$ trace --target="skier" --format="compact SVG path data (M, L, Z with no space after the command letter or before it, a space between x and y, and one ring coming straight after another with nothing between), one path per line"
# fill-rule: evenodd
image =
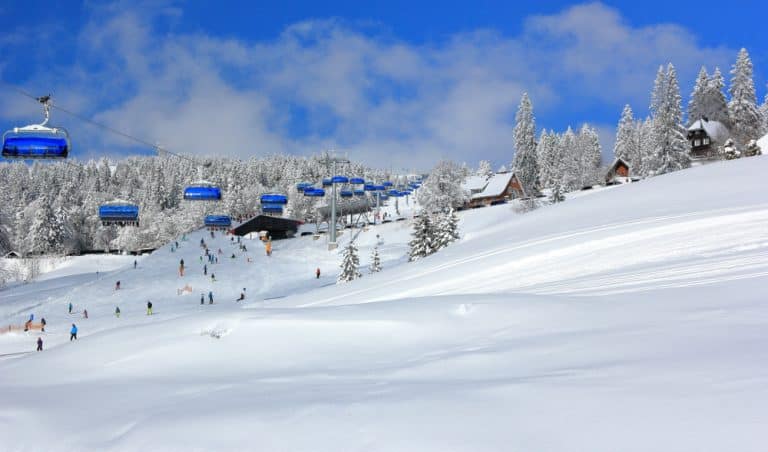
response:
M152 315L152 305L151 301L148 301L147 304L147 315Z
M213 272L211 275L211 281L213 282L217 281L215 279L215 275Z
M231 257L232 259L236 258L235 253L232 253Z
M218 257L214 257L214 263L217 264L218 264Z
M37 351L42 351L43 349L43 341L41 337L38 337L37 342Z
M241 301L245 299L245 295L242 291L240 294L240 297L237 299L236 300L237 302Z
M208 276L207 275L207 264L204 264L204 275Z
M203 259L202 255L198 258L200 259L200 263L203 263Z
M119 290L120 288L120 282L119 279L116 283L115 288L115 290Z
M34 314L32 313L31 312L29 319L30 324L32 321L33 323L34 318Z
M213 304L213 296L212 291L209 291L208 298L209 296L209 304Z
M70 302L68 307L69 311L69 314L71 314L73 309L73 306L71 302Z
M137 262L135 259L133 265L133 266L135 270L137 266Z
M121 313L119 306L117 308L116 306L115 313L116 317L119 318Z
M180 261L180 267L183 268L184 266L184 262L183 257Z
M88 313L87 309L84 309L83 314L84 318L87 319L88 319Z
M204 305L204 293L201 293L200 304L200 305Z
M45 319L46 318L41 318L41 332L45 332L45 327L47 323Z
M316 279L319 279L321 272L320 268L318 266L315 273L316 275Z
M179 276L182 277L184 276L184 266L182 265L180 265L179 270Z
M203 247L204 247L205 243L203 238L201 238L200 242L200 246Z
M70 333L70 341L75 340L77 340L77 335L78 329L74 323L73 322L72 327Z

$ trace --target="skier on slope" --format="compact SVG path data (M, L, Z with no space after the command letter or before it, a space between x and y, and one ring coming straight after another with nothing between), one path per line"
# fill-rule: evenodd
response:
M121 312L119 306L117 306L115 310L115 315L118 319L120 316Z
M202 294L201 292L200 305L204 305L204 301L205 297L203 292Z
M212 291L209 291L208 297L209 299L209 304L213 304L213 296Z
M70 341L75 340L77 340L77 336L78 330L77 326L73 323L70 332Z
M148 301L147 304L147 315L152 315L152 305L151 301Z
M41 332L45 332L45 327L47 323L45 319L46 318L41 318Z
M43 349L43 341L41 337L38 337L37 342L37 351L42 351Z
M315 273L316 275L316 279L319 279L321 272L320 268L318 266Z
M68 306L69 315L70 314L72 314L73 306L74 305L70 302Z

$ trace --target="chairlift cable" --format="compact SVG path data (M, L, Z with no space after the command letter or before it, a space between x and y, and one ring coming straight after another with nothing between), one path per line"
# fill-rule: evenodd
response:
M51 107L55 109L93 126L104 130L153 149L159 155L166 153L199 165L200 162L192 158L169 150L156 144L119 130L102 123L93 120L56 104L52 102ZM41 96L36 96L17 86L2 80L0 80L2 84L21 95L41 103ZM210 166L210 162L205 162L203 166Z

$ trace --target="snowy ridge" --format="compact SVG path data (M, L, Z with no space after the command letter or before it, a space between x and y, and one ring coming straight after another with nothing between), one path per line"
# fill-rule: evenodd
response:
M31 312L50 319L45 352L0 357L0 436L9 450L34 450L41 443L49 450L167 450L568 451L728 450L760 451L768 384L768 310L764 298L768 274L768 203L763 197L768 158L758 157L718 163L571 197L567 202L520 215L504 205L461 212L461 241L414 263L404 262L411 221L394 222L359 233L362 279L335 285L340 256L309 236L275 243L271 259L255 240L243 254L223 236L207 240L214 251L222 248L214 284L201 271L199 240L203 233L192 233L175 254L166 247L131 266L96 277L91 273L61 277L0 292L0 319L21 321ZM37 333L0 335L0 355L32 349ZM378 245L384 271L370 276L365 269L373 247ZM67 301L89 309L90 319L66 315ZM77 321L82 337L70 345L67 334L70 321ZM199 295L212 289L217 302L199 306ZM183 256L189 273L180 279L176 267ZM153 317L143 312L147 298L156 305ZM243 286L248 288L245 303L233 301ZM175 294L186 283L194 288L191 295ZM112 313L118 302L123 313L119 320ZM112 287L117 278L125 285L118 292Z

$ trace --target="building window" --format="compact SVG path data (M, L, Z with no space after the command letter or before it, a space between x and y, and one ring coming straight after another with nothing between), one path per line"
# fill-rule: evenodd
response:
M694 142L694 146L700 146L701 144L701 140L699 139L695 139Z
M710 143L710 139L708 137L704 137L702 140L702 144L705 145L711 144Z

